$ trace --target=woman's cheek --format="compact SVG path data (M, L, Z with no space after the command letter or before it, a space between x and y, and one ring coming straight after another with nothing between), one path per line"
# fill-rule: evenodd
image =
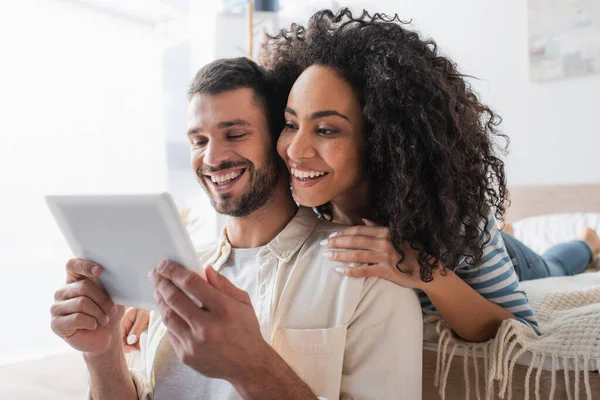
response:
M283 160L287 160L287 149L289 146L289 135L285 134L286 133L281 133L279 139L278 139L276 148L279 155Z

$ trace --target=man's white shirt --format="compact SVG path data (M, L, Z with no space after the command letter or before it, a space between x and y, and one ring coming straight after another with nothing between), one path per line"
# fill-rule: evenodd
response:
M320 241L344 227L318 219L312 210L301 207L287 226L271 241L257 252L254 277L233 268L223 267L232 252L225 230L217 242L197 251L201 266L211 265L235 284L247 288L258 319L263 337L320 399L392 399L399 398L410 400L421 398L423 325L420 305L416 292L379 278L348 278L334 271L342 264L325 258ZM141 353L130 353L127 357L139 400L152 400L156 385L155 372L156 355L162 340L169 340L158 313L153 311L150 316L149 330L140 338ZM223 392L230 394L233 389L229 383L221 380Z

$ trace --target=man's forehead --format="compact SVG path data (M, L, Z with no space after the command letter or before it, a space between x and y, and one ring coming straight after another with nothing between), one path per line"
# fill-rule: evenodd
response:
M190 127L197 127L202 126L206 127L226 121L243 119L252 123L264 116L264 111L257 104L253 90L249 88L242 88L215 94L194 94L190 100L188 111L188 120Z

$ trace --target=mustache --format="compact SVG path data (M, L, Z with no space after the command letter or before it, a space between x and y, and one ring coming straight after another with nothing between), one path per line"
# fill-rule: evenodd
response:
M241 167L243 168L247 168L250 166L248 162L234 161L224 161L215 167L209 166L203 166L199 167L196 171L198 175L206 175L228 169Z

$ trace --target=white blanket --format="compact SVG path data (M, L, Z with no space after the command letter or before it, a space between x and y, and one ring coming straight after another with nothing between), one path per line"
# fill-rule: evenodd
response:
M556 374L561 365L565 366L565 383L567 392L573 393L575 398L579 398L579 382L583 379L587 398L592 399L589 377L590 371L597 370L600 365L600 272L588 272L576 276L551 278L522 282L523 289L527 292L530 303L538 319L542 335L538 337L530 328L515 320L508 320L503 323L495 338L485 343L472 343L463 341L454 336L443 319L438 321L437 330L439 335L438 348L438 357L435 383L439 387L441 396L445 398L445 386L452 360L457 351L474 357L482 353L485 359L487 382L485 390L485 399L493 398L494 380L499 380L500 398L512 398L512 373L517 360L527 353L531 356L525 382L525 400L529 400L529 382L533 374L536 380L536 391L539 391L539 377L543 368L536 368L551 361L552 379L551 397L554 391ZM570 386L568 370L574 371L575 381ZM481 399L481 394L477 392L477 399Z

